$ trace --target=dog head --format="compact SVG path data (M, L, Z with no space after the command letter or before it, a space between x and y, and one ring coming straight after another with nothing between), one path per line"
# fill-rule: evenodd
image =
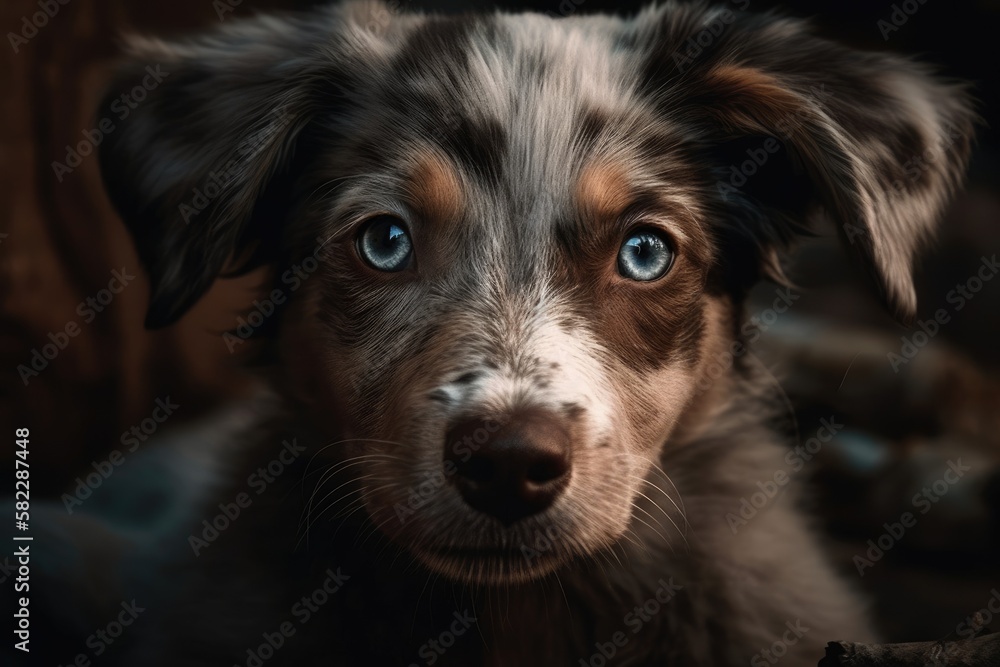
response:
M802 22L723 8L664 4L627 19L596 15L556 19L539 15L431 16L400 13L386 5L355 3L294 16L236 21L205 37L182 43L136 42L134 60L107 100L106 113L137 83L148 90L102 147L102 169L111 195L134 237L153 284L147 325L163 326L179 318L227 266L274 265L275 289L305 307L319 346L310 363L332 397L317 410L336 413L336 455L350 469L371 520L432 568L462 580L500 583L541 576L576 556L590 555L622 538L632 519L634 502L672 433L705 399L709 361L732 346L740 298L754 281L777 272L777 258L809 219L825 215L872 274L890 309L904 320L915 312L912 260L961 175L974 122L962 87L936 79L918 65L890 55L862 53L816 38ZM520 547L540 532L552 536L551 549L526 559ZM160 67L162 82L145 86L151 67Z

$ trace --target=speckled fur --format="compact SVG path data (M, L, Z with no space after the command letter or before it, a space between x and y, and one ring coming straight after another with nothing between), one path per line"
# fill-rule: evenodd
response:
M273 457L283 437L299 437L309 452L300 464L197 560L178 555L180 575L134 648L141 664L246 664L246 653L333 564L352 576L341 593L273 659L281 664L407 664L421 661L420 646L449 626L451 613L468 608L479 621L436 665L577 665L621 630L629 636L613 664L744 665L797 622L810 629L782 658L782 665L815 665L827 640L867 640L875 632L856 596L832 572L788 489L735 536L724 517L778 469L786 443L771 429L768 387L737 358L718 379L710 373L738 342L743 295L761 276L778 274L776 258L812 218L826 215L872 273L890 308L903 319L915 312L910 270L967 158L974 119L964 89L899 56L856 52L813 36L803 22L726 7L664 3L630 18L493 14L450 17L411 14L363 1L292 16L246 19L182 44L139 39L121 87L151 62L171 73L101 150L105 180L151 275L150 327L178 319L228 264L273 265L278 289L283 269L312 255L319 269L260 332L274 398L263 399L258 422L241 429L234 472L220 481L219 499L230 499L256 465ZM470 509L447 481L403 520L398 511L415 489L439 473L448 424L471 414L499 421L525 407L565 415L573 432L573 472L569 486L552 508L507 527ZM415 266L398 274L379 274L358 259L354 239L363 221L386 211L405 221L415 241ZM640 285L616 275L615 257L624 235L641 224L668 234L677 257L666 278ZM720 186L770 136L781 141L760 174L735 190ZM660 587L663 579L681 590L634 634L626 616ZM222 168L228 173L222 192L192 214L191 193ZM502 555L468 557L472 548L504 550ZM306 459L324 474L304 477ZM300 543L302 516L309 528L308 544ZM912 157L931 156L914 171Z

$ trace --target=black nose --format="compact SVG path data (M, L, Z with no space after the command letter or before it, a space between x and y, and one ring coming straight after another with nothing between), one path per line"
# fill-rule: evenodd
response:
M507 525L548 508L567 485L571 467L569 434L558 416L541 411L512 414L501 422L478 418L467 418L453 425L448 431L445 450L446 471L450 462L454 467L453 480L466 502L477 510L495 517Z

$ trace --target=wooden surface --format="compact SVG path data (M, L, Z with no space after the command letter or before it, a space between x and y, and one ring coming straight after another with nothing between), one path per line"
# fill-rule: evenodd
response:
M32 430L33 462L48 473L32 477L39 491L58 489L119 441L121 433L150 414L155 398L169 395L180 407L177 418L191 417L245 382L224 364L231 357L217 332L235 324L233 309L251 300L253 279L222 282L179 326L160 332L145 332L142 327L148 287L127 234L104 195L95 155L86 156L75 170L58 178L51 163L66 161L67 145L76 145L101 123L93 111L120 49L118 36L129 32L175 34L219 23L210 0L180 0L168 3L139 3L122 0L70 0L25 44L19 42L16 54L7 33L23 31L23 20L39 11L37 0L3 0L0 10L4 39L0 49L0 82L4 83L0 115L0 203L0 305L0 434L25 425ZM31 364L31 351L49 343L49 333L62 332L73 322L81 329L26 387L16 366ZM125 270L137 277L87 324L77 305L106 288L114 270ZM252 14L254 9L293 4L243 1L228 17ZM5 447L0 457L7 461L12 450Z

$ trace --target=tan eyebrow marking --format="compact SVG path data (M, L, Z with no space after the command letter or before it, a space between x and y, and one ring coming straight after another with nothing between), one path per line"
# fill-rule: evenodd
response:
M575 197L577 205L584 216L605 219L618 217L630 203L631 190L624 165L612 161L600 160L588 164L582 171L577 182Z
M442 156L428 151L421 154L409 178L407 190L416 209L431 222L447 222L456 219L461 213L464 202L464 195L459 176L452 165Z

